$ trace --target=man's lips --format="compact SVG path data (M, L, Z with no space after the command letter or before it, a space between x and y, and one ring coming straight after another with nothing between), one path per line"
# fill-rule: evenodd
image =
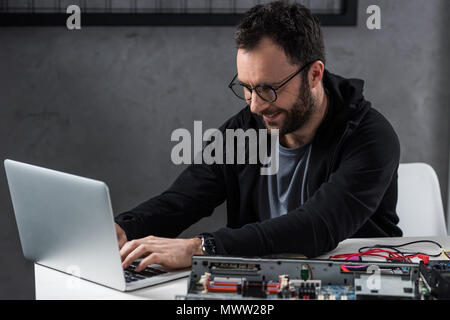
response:
M264 113L263 115L263 119L268 122L272 122L278 119L279 117L282 113L281 111L274 111L276 112L268 113Z

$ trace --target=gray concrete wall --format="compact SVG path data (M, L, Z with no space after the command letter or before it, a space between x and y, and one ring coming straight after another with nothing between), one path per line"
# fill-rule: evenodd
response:
M110 186L114 211L119 213L163 191L184 168L173 165L170 160L171 143L170 134L176 128L192 129L194 120L203 120L204 128L217 127L243 106L229 91L227 85L236 70L232 27L109 27L86 27L78 32L70 32L63 28L42 27L38 28L0 28L0 159L10 158L102 180ZM392 123L400 138L402 150L401 162L425 161L435 168L440 179L443 195L447 195L448 159L448 102L450 98L447 86L450 50L447 32L450 9L448 0L412 0L378 1L360 0L358 27L324 27L329 70L347 77L358 77L366 80L366 96ZM32 264L23 259L4 172L0 169L0 270L0 299L28 299L34 297L34 278ZM223 205L213 215L186 231L182 236L188 236L204 230L213 230L225 223ZM382 31L369 31L365 26L365 8L374 2L382 8Z

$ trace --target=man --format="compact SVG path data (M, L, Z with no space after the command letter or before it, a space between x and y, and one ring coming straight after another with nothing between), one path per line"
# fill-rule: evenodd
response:
M266 176L260 174L260 165L195 164L188 167L166 192L117 217L116 226L124 269L136 259L143 258L137 271L152 263L159 263L170 268L190 267L193 254L217 254L255 256L282 253L297 253L313 257L334 249L340 241L350 237L402 236L395 210L397 199L397 172L400 152L398 138L388 121L363 98L363 80L345 79L331 73L324 69L325 57L322 33L317 19L302 5L276 2L266 5L258 5L247 12L236 33L237 51L237 75L229 86L235 94L249 104L220 128L223 133L227 129L279 129L279 170L276 175ZM190 239L171 239L195 222L208 215L225 200L227 201L227 226L215 232Z

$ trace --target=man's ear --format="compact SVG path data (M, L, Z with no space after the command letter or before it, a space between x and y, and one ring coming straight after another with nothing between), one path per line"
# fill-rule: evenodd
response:
M309 70L308 75L309 84L311 89L315 89L321 82L324 74L324 65L322 61L318 60L317 59L311 66Z

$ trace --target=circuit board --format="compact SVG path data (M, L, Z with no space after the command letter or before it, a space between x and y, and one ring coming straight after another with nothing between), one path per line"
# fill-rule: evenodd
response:
M242 299L270 299L307 300L342 300L375 299L383 298L390 299L421 299L424 292L419 285L419 265L411 263L381 262L370 262L327 260L314 260L289 258L277 259L207 256L194 256L187 295L183 299L221 299L225 300Z
M423 281L421 284L421 289L423 293L427 298L441 299L450 300L450 260L436 260L434 261L429 261L429 264L420 263L420 271L421 277Z

